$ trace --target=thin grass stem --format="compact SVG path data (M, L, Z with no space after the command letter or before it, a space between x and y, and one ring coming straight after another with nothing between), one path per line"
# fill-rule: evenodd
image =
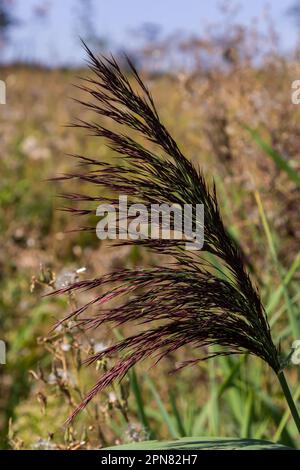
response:
M278 378L280 383L287 402L289 406L291 413L300 435L300 417L296 406L292 396L287 382L284 374L281 370L278 374Z

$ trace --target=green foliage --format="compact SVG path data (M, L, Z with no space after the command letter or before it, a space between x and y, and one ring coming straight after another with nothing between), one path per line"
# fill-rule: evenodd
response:
M261 440L249 439L223 438L191 438L186 437L175 441L169 441L165 442L153 441L141 442L137 444L127 444L104 449L107 450L164 450L239 450L291 450L287 447L279 444Z

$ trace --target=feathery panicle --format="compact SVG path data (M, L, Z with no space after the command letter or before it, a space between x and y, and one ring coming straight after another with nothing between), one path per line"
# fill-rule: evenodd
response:
M158 361L167 354L185 345L189 345L199 352L199 358L185 362L183 366L217 355L248 353L258 356L278 372L279 366L278 352L273 343L266 315L259 296L246 271L241 253L224 227L217 202L215 187L209 188L202 173L183 154L160 120L151 95L129 60L132 76L140 92L134 91L130 81L122 72L114 58L98 58L85 46L94 78L88 78L80 88L90 96L90 101L80 102L99 115L110 119L122 126L122 132L115 132L95 122L78 121L74 126L86 129L92 135L105 138L111 148L124 158L124 164L106 164L96 159L75 155L85 171L62 175L59 179L75 179L95 185L100 189L98 197L86 194L68 193L63 196L68 199L91 204L101 201L116 203L116 199L102 198L100 188L106 189L117 194L127 194L129 203L142 203L147 207L154 203L203 205L205 217L205 240L203 250L219 258L226 269L226 275L222 275L205 261L199 252L190 252L184 249L184 241L146 239L119 242L144 245L157 252L173 256L174 263L165 267L113 272L100 278L78 282L57 292L104 289L104 293L96 295L90 303L70 313L63 321L72 317L85 329L96 328L103 324L121 325L127 323L143 324L148 327L141 332L127 338L86 360L89 365L104 357L118 357L116 365L102 376L72 415L70 421L99 392L115 380L123 377L131 367L149 356ZM72 207L67 210L79 215L94 214L95 208L76 209ZM143 138L144 145L130 137L126 129L133 130ZM93 304L97 312L92 316L81 316ZM119 307L111 307L107 305L112 299L119 299ZM213 352L209 352L208 346L215 346Z

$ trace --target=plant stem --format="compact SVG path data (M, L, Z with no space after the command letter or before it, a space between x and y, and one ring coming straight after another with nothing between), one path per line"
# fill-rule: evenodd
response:
M292 396L283 371L282 371L278 373L278 378L280 383L287 402L289 406L292 416L299 432L300 434L300 417L294 401Z

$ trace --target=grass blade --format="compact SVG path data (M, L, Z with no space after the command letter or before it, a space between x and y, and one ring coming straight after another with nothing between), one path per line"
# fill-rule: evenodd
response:
M285 172L296 185L300 189L300 176L297 171L295 171L285 159L275 150L266 142L262 139L258 131L249 127L245 125L243 127L248 131L252 138L267 155L271 157L274 162L279 169Z

